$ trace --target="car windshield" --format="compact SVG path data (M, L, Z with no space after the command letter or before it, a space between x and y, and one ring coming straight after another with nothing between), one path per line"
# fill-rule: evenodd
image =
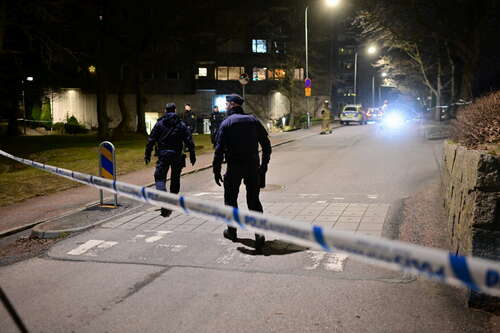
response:
M357 111L355 107L347 107L343 110L346 111Z

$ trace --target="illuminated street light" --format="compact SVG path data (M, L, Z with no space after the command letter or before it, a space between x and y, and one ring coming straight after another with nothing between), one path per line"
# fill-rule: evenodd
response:
M356 50L355 54L354 67L354 104L356 104L357 92L357 67L358 57L358 53ZM378 50L376 46L372 45L368 47L366 52L370 55L372 55L378 52ZM374 78L372 75L372 104L374 104Z
M387 77L388 74L386 72L382 72L381 75L383 77Z
M29 76L25 79L28 81L32 81L35 79L31 76Z
M326 0L326 2L327 6L332 7L338 6L341 2L341 0Z
M306 57L305 62L306 78L309 78L309 69L308 48L308 12L309 6L306 6L304 15L305 17L305 55ZM341 2L341 0L325 0L328 7L334 7L338 6ZM306 98L306 109L308 116L308 128L309 126L309 100L310 99Z
M88 68L89 73L94 74L96 71L96 67L94 65L90 65Z

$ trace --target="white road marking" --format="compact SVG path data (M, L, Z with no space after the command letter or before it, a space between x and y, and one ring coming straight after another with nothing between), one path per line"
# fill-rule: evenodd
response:
M377 199L378 197L378 195L374 194L370 195L367 195L369 199Z
M104 249L106 249L110 248L115 245L119 243L118 242L110 241L104 241L104 242L98 245L97 248Z
M149 237L145 239L145 242L148 243L152 243L162 239L166 235L173 232L174 231L156 231L156 235L154 236Z
M327 203L327 201L322 201L324 200L320 201L316 201L316 203L321 204Z
M306 266L305 269L308 270L313 270L317 268L320 264L324 257L326 253L325 252L317 251L308 251L305 253L308 253L312 261L313 262L311 266Z
M170 249L171 252L179 252L183 250L188 247L185 245L177 245L161 244L156 245L159 247Z
M86 252L94 247L103 243L104 242L106 242L103 240L88 240L88 241L82 244L76 248L66 253L69 255L74 255L76 256L84 254Z
M304 197L316 197L320 195L318 194L307 194L301 193L303 194L299 194L299 196Z
M337 200L343 200L346 198L342 197L335 197L332 199Z
M227 249L226 247L226 254L216 259L216 263L219 264L227 264L233 259L236 254L236 252L232 247L228 247Z
M324 268L327 270L337 272L342 272L344 268L345 262L348 257L348 256L344 254L340 254L335 253L331 254L328 254L326 260L324 264Z
M314 270L318 268L322 263L325 270L337 272L342 272L344 268L345 262L348 257L347 255L338 253L327 253L320 251L307 251L306 253L308 254L313 264L304 268L307 270Z

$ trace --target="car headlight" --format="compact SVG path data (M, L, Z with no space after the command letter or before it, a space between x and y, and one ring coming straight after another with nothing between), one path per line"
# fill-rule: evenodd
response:
M404 120L402 116L398 113L394 113L387 115L384 120L384 124L388 126L388 127L395 128L400 127L404 124Z

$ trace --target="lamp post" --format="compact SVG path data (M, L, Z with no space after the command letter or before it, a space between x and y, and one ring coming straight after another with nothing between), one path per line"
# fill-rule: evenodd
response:
M309 57L308 50L308 12L309 6L306 6L304 15L305 17L305 66L305 70L306 78L309 78L309 62L308 55ZM328 7L335 7L339 5L341 1L342 0L325 0ZM309 105L309 100L306 96L306 107L308 119L310 118Z
M354 71L354 104L356 104L357 94L357 67L358 53L359 52L355 51ZM367 48L367 53L370 55L376 54L377 50L376 46L372 45ZM374 104L373 99L373 89L372 92L372 104ZM374 86L374 80L372 77L372 86Z
M25 94L24 79L21 80L22 86L22 95L23 113L23 130L25 136L26 134L26 111ZM28 76L27 78L26 76L26 81L33 81L33 77L32 76Z

